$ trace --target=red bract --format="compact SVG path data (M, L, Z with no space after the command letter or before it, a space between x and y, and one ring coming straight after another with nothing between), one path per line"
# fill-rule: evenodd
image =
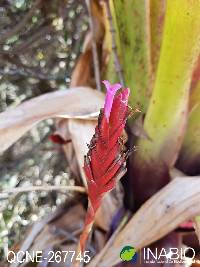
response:
M100 112L98 120L98 124L95 129L95 133L91 140L88 153L85 157L84 170L87 178L89 203L84 230L81 236L80 245L83 250L87 237L92 226L95 214L101 203L102 198L105 193L113 189L116 183L116 181L122 177L126 171L126 164L127 152L125 151L123 139L121 137L128 115L128 106L129 88L122 89L118 94L114 94L122 87L118 84L112 85L107 81L103 81L107 89L106 101L104 107Z

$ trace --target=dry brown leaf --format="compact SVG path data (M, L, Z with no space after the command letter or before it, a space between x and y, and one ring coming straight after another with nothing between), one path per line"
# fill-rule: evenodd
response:
M193 219L193 225L195 229L195 232L199 241L200 244L200 217L199 215L194 218ZM185 174L178 169L174 168L170 170L170 174L172 179L175 179L177 177L183 177L185 176L187 178L186 174Z
M101 250L104 246L106 242L106 235L101 231L97 229L95 229L94 233L95 243L96 244L94 244L97 251L101 251Z
M84 160L84 156L87 154L88 150L87 143L88 145L94 133L94 130L97 123L96 121L91 121L87 120L83 121L79 120L69 120L68 123L68 127L70 135L76 154L77 160L79 165L80 171L85 187L87 187L87 184L84 171L83 170Z
M147 246L163 237L176 228L178 225L187 220L194 217L200 213L200 177L179 177L181 178L176 178L147 201L145 203L132 218L122 231L118 234L113 243L107 250L106 252L98 263L98 256L87 266L91 267L95 266L102 267L112 266L120 262L120 258L119 255L122 248L127 245L132 245L137 249Z
M0 152L3 152L5 150L22 136L26 132L32 128L35 124L43 120L50 118L60 117L71 118L89 118L94 115L97 115L104 102L104 95L97 91L87 87L79 87L75 88L62 91L57 91L52 93L48 93L43 95L27 101L15 108L6 110L6 111L0 114Z
M52 139L52 135L54 138L56 135L57 139L57 140L62 141L59 143L63 144L62 148L63 148L65 155L66 158L70 168L69 172L72 174L75 179L76 184L80 185L81 183L82 185L81 179L80 170L76 156L76 155L70 135L68 122L69 120L64 118L60 119L61 118L56 118L55 121L56 131L50 136L52 141L55 142L54 140L55 138Z
M90 85L94 86L94 81L92 80L91 79L93 69L92 66L93 58L92 53L92 49L88 50L82 54L80 56L78 61L76 65L76 67L72 73L71 82L71 86L84 86L89 84ZM83 71L84 68L84 73Z
M103 11L101 5L98 0L89 1L91 2L91 10L93 22L94 32L94 37L92 34L91 30L87 33L84 41L83 48L83 53L80 55L76 65L72 73L71 81L71 85L72 87L77 86L83 86L88 85L93 87L95 86L94 73L94 65L95 65L93 56L92 45L93 38L94 38L99 58L99 66L101 65L102 43L103 43L104 33L105 32L104 25Z
M76 243L78 239L77 238L76 242L71 239L73 235L71 234L74 232L81 229L83 226L85 214L82 204L78 204L72 207L59 218L51 223L50 223L44 227L42 232L38 235L36 239L35 239L30 251L32 251L43 250L49 246L53 247L60 244L66 239L69 243L74 242Z

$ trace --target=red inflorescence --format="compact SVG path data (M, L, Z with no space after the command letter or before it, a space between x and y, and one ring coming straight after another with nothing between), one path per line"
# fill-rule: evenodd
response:
M128 115L128 106L129 88L122 89L117 95L116 92L119 89L119 84L116 84L118 88L115 90L109 91L110 87L116 85L111 85L107 82L106 86L107 88L107 94L113 93L113 99L110 94L111 106L108 102L110 101L107 96L104 108L100 112L98 120L98 124L95 129L95 133L90 143L88 154L85 156L84 169L87 179L88 186L89 206L86 218L86 225L90 224L94 219L95 214L100 205L103 195L107 192L114 188L117 180L122 177L126 170L126 163L127 153L124 147L124 143L121 136L125 126ZM105 112L107 108L110 109L106 114ZM82 241L86 239L86 233L85 238L82 237Z

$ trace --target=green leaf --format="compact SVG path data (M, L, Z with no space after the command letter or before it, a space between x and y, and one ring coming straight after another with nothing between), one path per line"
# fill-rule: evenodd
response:
M166 7L166 0L151 0L150 3L150 13L151 41L151 51L152 71L154 76L156 72L159 59L160 51L162 40L163 30L164 22Z
M200 82L199 82L194 91L192 95L191 104L192 105L191 110L189 116L186 134L184 138L184 141L182 146L177 164L178 168L179 168L184 172L191 175L195 175L195 174L199 173L200 169L200 125L199 121L200 115Z
M177 164L178 168L184 172L192 175L193 174L199 173L200 169L200 126L199 122L200 114L200 62L200 57L199 55L198 60L195 69L193 73L193 77L191 85L191 91L189 105L189 115L187 128L186 135L185 135L182 147Z
M133 179L133 185L136 201L136 206L140 205L148 198L167 183L169 180L168 171L170 167L174 165L182 143L186 126L190 84L195 62L199 53L200 43L200 21L199 17L200 11L200 0L195 0L191 1L187 0L181 0L181 6L179 0L167 1L167 5L165 22L162 45L157 74L153 92L148 110L145 118L144 129L150 139L146 140L139 140L138 145L138 150L133 159L132 165L134 166L131 172ZM145 191L143 196L138 194Z
M140 146L147 152L148 156L161 157L168 166L173 165L177 154L177 150L180 146L180 142L183 136L187 116L190 83L195 61L196 61L200 48L200 22L199 18L200 10L200 1L198 0L191 1L183 0L181 6L179 0L167 1L167 10L163 41L156 80L151 100L145 120L144 128L148 135L152 140L152 142L145 140L140 141Z
M149 2L144 0L129 0L127 1L119 0L117 1L110 1L112 15L116 32L115 34L117 47L125 81L125 85L129 87L132 91L130 98L130 104L133 106L139 106L142 112L146 110L151 93L151 82L150 84L151 75L150 42L150 34L149 11ZM107 69L107 78L112 82L116 82L118 79L115 73L113 61L113 57L111 57L110 63Z

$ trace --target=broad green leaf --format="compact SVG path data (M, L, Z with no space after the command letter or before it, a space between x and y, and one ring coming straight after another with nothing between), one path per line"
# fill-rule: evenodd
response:
M200 125L199 121L200 115L200 55L199 55L197 63L195 69L193 73L193 77L191 85L191 90L189 104L189 115L186 133L180 153L179 158L177 164L178 168L179 168L186 173L194 174L198 172L200 170L199 166L200 162Z
M106 61L107 65L105 72L105 78L109 80L112 83L119 82L119 77L117 77L116 68L114 61L113 48L111 47L115 44L112 44L112 39L110 22L108 19L107 11L106 9L106 5L103 5L103 9L105 21L105 27L104 46L104 52L106 55L107 60L109 57L109 61L107 63ZM119 33L117 25L115 12L114 5L112 0L109 1L110 11L112 16L112 20L113 26L115 32L113 33L114 35L115 42L116 48L116 52L119 57L120 57L121 51L119 36Z
M162 40L163 30L164 22L166 7L166 0L150 0L150 22L151 42L151 55L152 67L152 71L153 77L156 73L156 71L159 59L160 51Z
M199 172L200 170L199 163L200 165L200 82L199 82L194 90L192 95L191 98L191 110L189 116L186 133L180 153L177 165L180 169L186 173L192 174L192 175Z
M167 1L166 15L161 52L159 62L155 83L149 107L145 118L144 129L149 138L145 140L141 139L138 143L138 150L135 154L132 163L132 171L131 169L133 193L137 209L141 204L164 185L169 182L168 170L175 162L181 146L184 136L187 120L190 84L195 62L199 53L200 47L200 21L199 17L200 11L200 0L195 0L191 1L185 0L181 0L181 6L179 0Z
M191 84L191 88L189 104L189 111L191 111L196 105L200 104L200 54L199 54L197 62L195 68L193 72L193 75Z
M145 120L144 127L148 135L152 139L151 143L149 140L142 140L139 144L142 148L141 153L146 155L146 157L152 156L163 160L169 166L173 164L176 158L177 152L180 146L180 142L183 137L184 130L186 121L189 96L189 91L192 73L200 48L200 21L199 17L200 11L200 0L195 0L191 1L183 0L180 5L180 0L167 1L167 10L163 41L156 80L151 100Z
M143 0L133 0L125 1L119 0L117 1L110 1L110 5L116 33L115 35L116 39L116 43L125 81L125 85L129 87L132 91L130 98L130 104L134 107L136 105L140 107L141 111L145 111L148 105L148 101L151 94L151 82L150 84L151 75L150 42L150 34L149 11L149 1ZM118 79L115 73L113 61L113 55L108 66L106 78L113 82ZM109 30L108 26L107 30Z

